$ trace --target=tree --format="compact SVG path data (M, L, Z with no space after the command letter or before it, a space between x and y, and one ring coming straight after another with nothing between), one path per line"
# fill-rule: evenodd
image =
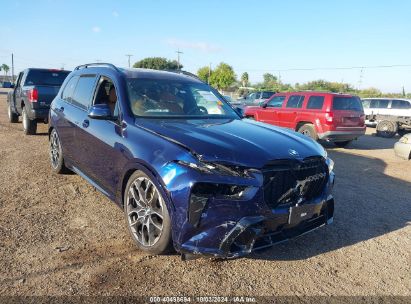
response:
M179 68L178 63L176 60L169 60L165 58L161 57L148 57L137 62L132 66L135 68L143 68L159 70L177 70L182 68L183 67L180 63L180 67Z
M270 73L265 73L264 75L263 73L263 78L264 84L267 84L268 85L272 83L276 83L277 81L277 77L276 77Z
M205 66L198 69L197 74L198 77L203 81L207 83L208 83L210 75L214 72L207 66Z
M249 81L249 76L247 72L244 72L241 76L241 83L243 87L246 87L248 85Z
M215 87L219 90L223 90L227 88L236 81L236 76L232 67L229 65L225 63L220 63L216 68L211 75L210 80L211 85Z
M10 69L8 65L4 64L2 64L1 67L0 71L1 70L3 70L5 75L6 77L8 73L8 72Z

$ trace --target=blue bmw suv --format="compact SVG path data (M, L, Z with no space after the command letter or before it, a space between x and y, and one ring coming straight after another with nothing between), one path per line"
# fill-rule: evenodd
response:
M145 69L123 69L110 64L99 63L79 66L66 79L51 106L49 122L50 158L53 171L59 173L70 170L80 175L124 210L125 220L129 231L138 248L150 254L161 254L173 249L182 254L183 259L191 259L202 255L223 258L239 257L333 222L334 200L331 192L334 182L333 163L323 148L310 138L293 131L242 118L224 99L218 92L189 73L178 71L170 72Z

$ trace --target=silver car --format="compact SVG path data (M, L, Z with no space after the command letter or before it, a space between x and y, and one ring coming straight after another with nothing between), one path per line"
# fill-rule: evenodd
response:
M411 159L411 133L408 133L400 138L400 139L396 144L395 142L394 149L395 153L397 156L407 160Z

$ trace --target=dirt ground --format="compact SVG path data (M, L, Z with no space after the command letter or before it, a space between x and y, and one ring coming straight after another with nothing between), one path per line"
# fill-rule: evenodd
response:
M336 148L331 145L327 146L330 157L335 160L336 183L334 192L336 203L334 224L246 258L224 261L201 259L183 262L178 255L162 256L147 256L136 250L128 234L121 210L77 175L56 176L51 173L48 156L47 125L39 125L39 136L23 136L21 123L11 124L7 122L6 95L0 93L0 295L170 295L246 295L250 296L279 295L411 295L411 186L411 162L396 158L392 148L397 139L383 139L372 135L373 129L347 149Z

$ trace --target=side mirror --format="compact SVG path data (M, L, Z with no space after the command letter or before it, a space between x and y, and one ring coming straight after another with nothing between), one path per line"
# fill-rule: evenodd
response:
M268 103L266 102L261 102L260 105L260 107L265 108L267 107Z
M106 104L96 104L91 107L88 112L88 117L93 118L91 119L109 120L113 120L114 118L112 115L110 107Z

